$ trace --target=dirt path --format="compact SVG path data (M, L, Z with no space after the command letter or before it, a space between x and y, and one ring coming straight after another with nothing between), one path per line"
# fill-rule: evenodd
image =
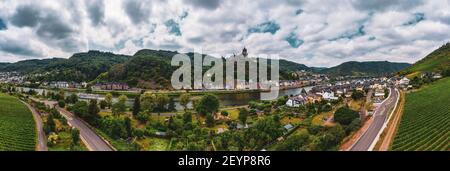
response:
M20 101L27 106L32 113L36 124L37 136L37 143L36 151L48 151L47 143L47 139L45 133L43 129L43 122L41 117L38 111L33 107L27 103L23 101Z
M405 102L405 95L403 91L400 94L400 102L398 107L394 113L393 119L389 124L387 130L383 133L385 133L385 136L383 138L382 143L379 148L378 150L381 151L388 151L390 146L391 145L396 132L402 116Z

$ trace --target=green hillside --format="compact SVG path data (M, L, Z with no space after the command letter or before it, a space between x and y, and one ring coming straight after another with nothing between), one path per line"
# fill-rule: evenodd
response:
M375 61L363 62L349 61L351 62L346 62L334 67L323 69L319 72L335 76L375 76L386 75L397 72L411 65L407 63L396 63L385 61Z
M447 43L434 51L428 55L424 58L417 62L413 65L400 72L400 75L406 75L418 72L439 72L443 71L448 70L450 69L450 43Z
M407 94L403 115L392 145L392 150L399 151L446 151L450 150L450 146L449 142L450 138L450 95L449 91L450 83L450 78L445 78L436 82L426 86L418 91Z
M172 72L176 69L170 65L171 58L172 53L165 51L143 50L137 52L134 56L124 63L113 66L109 71L102 74L98 76L95 82L105 82L109 81L120 82L126 82L133 86L137 86L143 88L161 89L170 85L170 80Z

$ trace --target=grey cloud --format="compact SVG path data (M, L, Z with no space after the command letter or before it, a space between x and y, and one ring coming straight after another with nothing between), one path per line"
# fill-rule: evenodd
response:
M62 39L70 37L73 31L69 24L64 23L61 19L54 14L52 13L47 16L40 21L41 23L37 30L37 35L44 38L55 39Z
M43 56L43 52L32 48L30 44L27 43L27 41L19 41L8 39L0 39L0 50L4 52L17 55L21 55L27 57L29 56L34 57L39 57Z
M125 11L130 19L134 24L138 24L142 22L147 20L149 18L151 10L151 8L147 8L146 5L145 7L143 1L131 0L125 2L124 7ZM145 1L146 4L150 3L150 1Z
M39 22L41 13L37 7L31 5L27 5L25 6L21 6L17 7L15 14L10 19L12 24L19 27L32 27L36 26Z
M188 41L195 44L202 43L205 41L203 37L195 37L193 38L189 38Z
M57 47L64 51L68 52L72 52L77 51L82 47L83 42L78 39L77 40L78 32L73 26L76 26L78 21L79 16L75 16L78 14L74 8L72 12L71 16L73 20L66 20L59 15L58 11L52 9L36 6L38 5L25 5L17 7L15 14L11 18L11 23L16 26L21 27L32 27L40 41L48 45L53 47ZM27 48L27 44L19 44L25 46L21 48L16 45L12 44L3 48L4 51L8 51L24 55L39 56L40 54ZM75 5L69 5L72 7Z
M424 0L353 0L353 5L356 9L361 10L382 11L390 9L397 10L407 10L422 4Z
M219 7L221 2L219 1L221 0L188 0L190 1L185 1L188 3L196 7L198 7L206 9L213 10Z
M105 7L104 9L104 4L103 0L96 0L92 1L88 1L90 2L87 4L87 11L91 21L93 25L97 26L98 25L102 23L103 23L104 17Z

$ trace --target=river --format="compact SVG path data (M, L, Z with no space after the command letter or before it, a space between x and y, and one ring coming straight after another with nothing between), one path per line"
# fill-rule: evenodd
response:
M243 93L239 93L219 94L217 95L220 101L222 106L239 106L246 105L251 101L260 99L260 92L241 92ZM279 94L278 97L285 96L285 95L290 96L295 96L300 94L302 89L305 89L307 92L313 88L313 86L306 86L308 87L279 90ZM39 94L40 94L41 96L44 91L49 92L55 92L54 90L36 89L32 88L20 87L17 89L27 92L31 89L35 91ZM178 101L178 98L175 98L175 108L178 110L183 110L183 108ZM132 106L134 102L134 99L130 98L129 98L126 103L128 106ZM96 96L99 98L104 98L105 95L91 94L82 93L85 95L89 95ZM74 92L70 92L66 91L65 95L66 97L72 94ZM87 101L91 99L87 98L82 98L80 97L80 101L81 100ZM118 101L118 97L114 97L112 102L116 102ZM188 104L188 108L192 108L192 102ZM81 96L79 92L77 96Z

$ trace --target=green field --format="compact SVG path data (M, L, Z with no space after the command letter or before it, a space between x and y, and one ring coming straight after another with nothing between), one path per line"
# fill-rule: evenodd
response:
M405 108L399 127L397 134L395 136L392 146L392 150L397 151L446 151L450 150L450 90L450 78L445 78L425 87L419 91L407 94Z
M35 125L31 111L22 103L14 97L3 94L0 93L0 151L34 151L35 149L36 136Z

